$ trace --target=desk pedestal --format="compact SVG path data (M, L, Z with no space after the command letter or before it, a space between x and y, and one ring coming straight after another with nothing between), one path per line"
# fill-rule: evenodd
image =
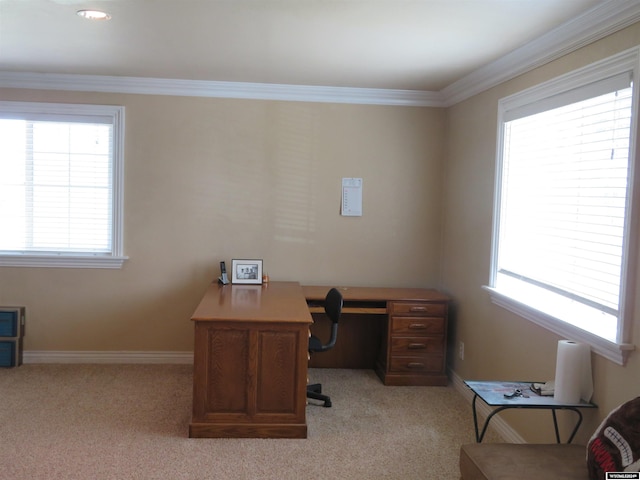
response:
M338 336L335 348L312 357L312 366L330 368L374 368L385 385L404 386L440 386L449 384L446 369L447 323L449 298L435 290L414 288L340 287L344 302ZM324 296L330 287L324 286L304 286L303 291L312 313L322 314ZM319 322L312 327L312 332L323 338L328 338L330 324L318 317ZM361 317L358 322L352 317Z
M251 323L207 322L196 322L194 362L194 394L193 415L189 430L189 437L307 438L307 428L305 420L306 390L306 347L308 340L308 326L304 324Z

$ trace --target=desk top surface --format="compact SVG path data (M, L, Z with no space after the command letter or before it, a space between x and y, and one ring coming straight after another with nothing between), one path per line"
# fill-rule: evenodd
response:
M596 405L582 400L577 403L567 403L558 401L552 396L543 396L536 393L530 389L533 382L503 381L463 381L466 385L488 405L493 406L508 406L516 408L559 408L564 407L587 408L595 408ZM505 394L511 395L515 389L520 389L525 396L515 396L511 398L504 397Z
M417 288L398 288L376 287L349 287L337 286L336 288L341 292L345 301L441 301L450 301L449 297L433 289ZM302 286L304 297L308 300L323 300L332 286Z
M331 286L301 286L296 282L271 282L260 285L221 285L213 282L208 288L191 318L195 321L267 321L312 323L307 300L324 300ZM356 302L421 301L444 302L449 301L449 297L433 289L414 288L354 287L335 287L340 290L346 302Z
M300 286L297 282L271 282L263 285L221 285L213 283L209 286L191 318L195 321L221 321L228 320L232 321L312 323L312 319Z

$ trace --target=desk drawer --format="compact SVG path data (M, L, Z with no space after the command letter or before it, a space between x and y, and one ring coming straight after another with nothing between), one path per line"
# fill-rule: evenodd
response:
M412 355L433 354L444 354L445 347L443 337L442 335L435 335L437 336L415 337L393 337L391 340L391 355L403 355L408 356Z
M19 336L19 318L18 311L0 311L0 337L15 337Z
M407 334L413 336L440 334L444 334L444 318L428 317L405 317L395 316L391 318L391 329L392 335L401 334Z
M442 303L396 302L392 302L390 306L390 313L393 314L418 315L428 315L426 316L435 315L445 315L446 311L446 305Z
M24 335L24 307L0 307L0 337L20 337Z
M392 356L389 371L395 373L439 373L443 371L444 363L444 355L428 355L430 356L419 357L397 356Z

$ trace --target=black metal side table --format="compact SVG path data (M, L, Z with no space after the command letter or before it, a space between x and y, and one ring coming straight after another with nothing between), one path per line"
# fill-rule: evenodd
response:
M551 409L557 443L561 443L556 414L556 410L569 410L575 412L577 416L577 421L566 443L571 443L581 424L583 418L580 408L598 408L595 404L581 400L579 403L566 403L557 401L553 396L542 396L530 389L533 382L481 381L463 381L474 394L472 405L476 442L481 443L483 439L490 421L495 415L504 410L517 408L524 409ZM481 432L479 430L476 401L479 398L490 407L496 407L487 417Z

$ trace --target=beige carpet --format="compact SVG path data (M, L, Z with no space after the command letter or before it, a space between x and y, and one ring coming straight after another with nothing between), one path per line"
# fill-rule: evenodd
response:
M189 439L187 435L191 406L192 366L175 365L24 365L17 368L0 370L0 478L14 480L123 479L252 479L420 479L459 478L458 462L459 446L474 439L470 404L452 387L384 387L371 370L310 369L311 380L323 382L325 391L332 396L333 408L310 405L306 408L309 436L306 440L250 439Z

